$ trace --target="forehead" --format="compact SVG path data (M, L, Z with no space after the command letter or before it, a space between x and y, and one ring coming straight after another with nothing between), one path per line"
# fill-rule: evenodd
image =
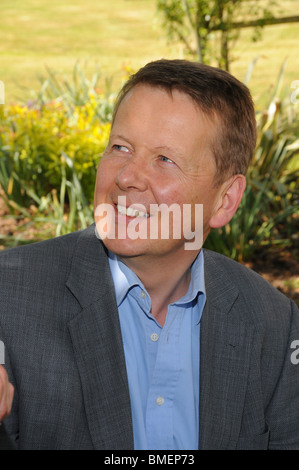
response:
M210 117L205 114L188 94L176 89L170 90L145 84L138 84L127 93L119 104L113 123L112 128L121 125L129 128L133 124L139 128L151 128L152 131L156 126L157 132L157 136L164 132L176 133L191 136L192 133L194 138L208 136L214 127L214 123ZM201 135L204 128L204 135Z
M174 102L179 98L190 102L188 103L196 109L197 105L190 95L176 88L172 88L172 89L161 86L157 86L145 83L139 83L133 87L126 93L118 104L115 116L118 112L120 107L123 107L123 105L136 100L148 99L156 96L160 99L167 100Z

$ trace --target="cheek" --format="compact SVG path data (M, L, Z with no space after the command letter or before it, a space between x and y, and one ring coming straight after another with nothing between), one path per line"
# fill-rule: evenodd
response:
M155 201L159 204L163 203L169 205L176 203L180 205L186 201L186 187L176 178L172 178L158 177L156 174L152 181L154 182L151 186L151 190L153 194Z
M108 161L103 158L100 162L98 166L96 178L95 191L97 195L102 194L108 190L114 182L115 180L115 173L112 166Z

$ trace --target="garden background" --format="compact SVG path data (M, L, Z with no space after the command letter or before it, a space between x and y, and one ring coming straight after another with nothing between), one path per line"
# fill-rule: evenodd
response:
M160 58L188 58L181 43L168 40L155 0L75 0L69 1L42 0L1 0L0 50L0 79L5 87L5 103L0 105L0 249L45 239L85 227L92 222L92 205L96 166L105 147L109 133L113 103L123 79L149 61ZM299 23L265 26L259 40L252 42L252 28L244 30L232 50L231 72L249 85L255 101L258 131L258 144L247 178L248 184L243 202L232 222L222 230L212 232L206 245L255 269L299 304L299 244L298 240L299 122ZM280 16L299 15L299 0L284 1L279 8Z

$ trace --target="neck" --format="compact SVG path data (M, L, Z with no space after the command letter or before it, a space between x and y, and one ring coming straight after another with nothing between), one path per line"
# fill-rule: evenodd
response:
M146 259L142 256L129 258L119 257L139 278L145 287L150 296L151 300L152 309L151 313L162 326L165 324L168 307L169 304L178 300L187 293L191 277L191 272L190 268L198 253L189 251L190 256L181 260L167 260L157 257L157 259Z

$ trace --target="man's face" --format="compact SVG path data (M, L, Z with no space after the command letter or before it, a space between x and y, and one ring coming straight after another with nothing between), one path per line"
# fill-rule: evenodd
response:
M150 238L150 223L158 220L162 214L151 212L151 208L165 204L170 207L174 203L182 209L184 204L190 204L194 210L195 204L203 204L203 238L205 239L209 231L209 221L214 212L219 189L214 188L214 179L216 168L214 158L211 153L209 143L214 133L214 127L197 107L189 96L175 89L171 95L163 89L146 85L138 85L126 95L119 107L111 132L109 143L99 164L95 192L95 219L97 226L101 219L98 215L97 209L100 205L108 204L114 209L105 227L114 224L113 237L108 237L103 240L107 248L122 257L141 256L184 256L184 245L186 241L182 228L180 238L174 238L171 222L169 239ZM117 235L132 223L136 224L136 229L147 233L146 239L142 238L132 239L128 236L122 238ZM133 212L125 213L124 204L128 207L134 208ZM193 209L191 225L194 230L195 218Z

